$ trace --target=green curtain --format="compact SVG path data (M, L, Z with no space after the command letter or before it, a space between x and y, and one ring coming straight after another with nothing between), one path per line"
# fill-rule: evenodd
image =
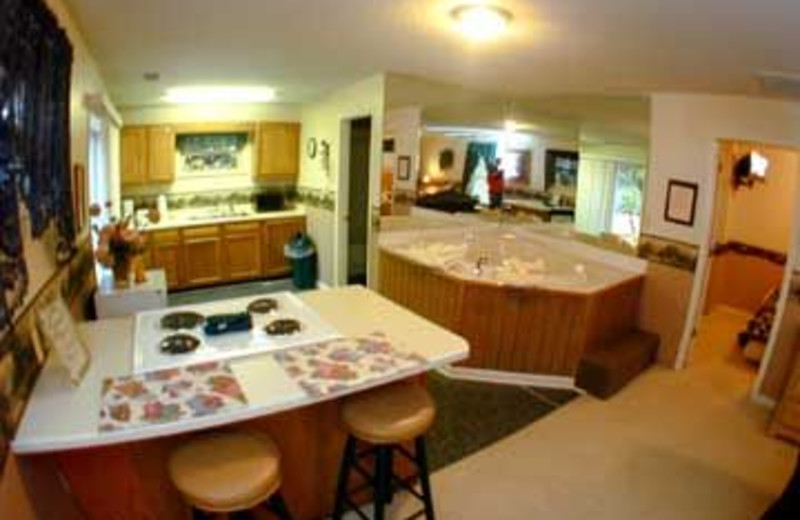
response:
M473 174L480 161L481 157L486 163L487 168L490 162L495 161L497 146L494 142L469 142L467 147L462 185L462 189L466 192Z

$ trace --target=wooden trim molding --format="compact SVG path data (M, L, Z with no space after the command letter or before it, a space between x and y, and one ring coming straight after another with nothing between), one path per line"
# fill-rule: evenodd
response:
M787 255L784 253L763 248L736 241L731 241L715 245L711 253L712 257L728 253L736 253L741 255L750 256L762 259L780 266L784 266L787 261Z

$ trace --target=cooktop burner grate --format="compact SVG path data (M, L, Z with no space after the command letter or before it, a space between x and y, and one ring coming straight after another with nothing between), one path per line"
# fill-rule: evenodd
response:
M162 339L159 344L159 349L162 353L170 355L189 353L197 349L200 345L201 341L197 338L189 334L177 333L168 336Z
M274 311L278 310L279 306L277 300L272 298L262 298L252 301L247 307L247 312L255 314L267 314Z
M165 315L161 318L160 323L161 327L164 329L177 331L183 329L193 329L201 325L205 322L205 317L199 313L193 312L174 312Z
M300 332L302 327L300 321L293 319L278 319L269 323L264 329L267 334L271 336L284 336L294 334Z

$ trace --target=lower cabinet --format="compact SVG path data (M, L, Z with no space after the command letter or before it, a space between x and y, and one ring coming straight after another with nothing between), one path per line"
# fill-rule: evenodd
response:
M146 259L149 267L157 267L164 270L167 281L167 285L169 289L177 289L183 284L182 267L182 249L180 232L177 230L166 230L153 232L146 235L149 251Z
M262 276L262 247L260 238L262 225L257 223L250 223L232 224L224 226L224 254L225 274L227 279L232 281L253 279Z
M184 284L190 287L216 284L223 281L224 277L223 271L222 236L219 226L187 228L183 230Z
M284 246L295 234L305 230L305 217L251 222L237 222L218 225L194 226L171 230L146 232L145 236L148 247L146 258L149 267L165 269L169 289L178 289L207 286L228 282L242 281L287 275L290 271L290 266L284 256Z
M267 276L276 276L290 273L290 265L284 254L284 247L296 233L305 231L305 220L291 219L293 220L277 221L271 222L263 227L262 236L264 254L263 267L263 273Z

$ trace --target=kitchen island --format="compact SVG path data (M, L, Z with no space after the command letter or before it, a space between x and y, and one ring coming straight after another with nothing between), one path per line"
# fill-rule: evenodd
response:
M337 472L345 436L338 423L338 399L345 395L406 378L418 377L434 368L465 359L470 351L466 341L364 288L352 287L303 293L300 298L345 337L365 337L378 332L399 351L419 358L419 363L408 369L387 371L366 382L325 394L314 394L294 381L271 353L230 360L230 366L247 398L247 405L229 411L129 429L101 431L99 414L104 379L132 374L133 320L128 318L87 323L80 328L92 355L92 365L80 386L73 387L61 365L51 356L40 375L11 449L19 456L53 460L68 484L78 508L90 518L184 518L186 511L176 491L169 485L165 462L171 450L196 432L216 428L251 428L267 431L282 451L283 492L296 519L324 518L331 510Z

